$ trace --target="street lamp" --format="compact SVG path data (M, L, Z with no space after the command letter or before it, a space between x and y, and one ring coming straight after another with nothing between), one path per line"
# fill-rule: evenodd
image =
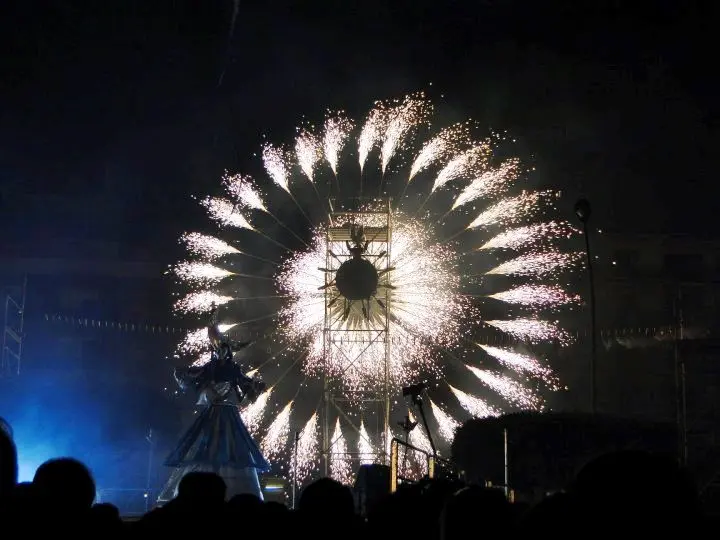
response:
M574 209L575 213L582 224L585 241L588 274L590 285L591 334L591 345L590 372L591 386L590 390L591 398L591 410L593 414L596 413L596 328L596 314L595 287L590 245L590 237L588 229L588 223L591 213L591 207L589 202L585 199L581 199L576 202Z

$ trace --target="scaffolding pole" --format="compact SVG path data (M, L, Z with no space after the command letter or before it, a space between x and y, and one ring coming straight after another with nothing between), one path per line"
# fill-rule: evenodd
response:
M15 296L9 293L6 295L5 304L3 339L1 360L0 367L0 377L10 377L20 375L23 349L26 294L27 290L27 276L24 276L23 283L19 295Z
M351 255L343 247L350 239L348 223L362 224L371 247L365 258L373 262L379 275L388 276L391 271L391 241L392 235L391 202L388 198L374 209L363 208L363 200L352 200L346 204L330 199L328 206L330 210L325 233L326 244L324 301L325 307L323 335L323 349L325 368L323 395L322 454L324 475L332 475L333 444L337 441L331 440L334 420L339 419L360 435L359 423L353 421L347 410L352 404L373 407L380 406L381 410L375 410L377 425L373 428L369 422L365 422L369 437L375 447L374 458L375 462L388 463L390 435L390 358L391 350L389 308L391 300L390 288L386 287L376 295L384 307L373 301L354 301L358 305L347 309L381 310L382 316L369 316L361 329L349 327L338 313L338 305L342 306L345 300L341 297L333 282L334 274L343 262L350 259ZM331 366L333 354L343 358L346 370L362 364L364 356L373 346L382 346L384 360L382 380L376 389L348 398L341 384L341 377L333 376L336 365ZM343 347L353 343L368 344L354 355L348 356ZM354 461L368 459L358 451L348 450L344 458ZM358 339L358 332L364 334Z

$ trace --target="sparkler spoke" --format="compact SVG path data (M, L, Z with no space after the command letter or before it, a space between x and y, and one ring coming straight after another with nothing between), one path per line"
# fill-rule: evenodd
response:
M422 210L423 210L426 204L428 203L434 192L435 191L431 191L424 200L421 204L419 208L417 209L413 215L413 218L417 218Z
M408 179L408 181L404 183L404 186L400 196L398 199L398 208L401 203L402 205L402 200L403 200L406 194L407 190L409 186L410 181Z
M460 229L460 230L451 236L437 243L441 244L445 244L450 242L454 240L464 233L470 230L468 226L467 228Z
M298 209L301 214L310 225L311 227L314 226L314 223L308 216L305 212L300 204L292 193L288 190L287 193L292 200L294 202Z
M289 232L306 247L310 246L297 234L271 212L267 211L266 213L278 223L282 227Z

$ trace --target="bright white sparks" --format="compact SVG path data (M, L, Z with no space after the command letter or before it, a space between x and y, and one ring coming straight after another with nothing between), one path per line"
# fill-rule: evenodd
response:
M211 353L207 352L203 353L201 356L191 363L191 367L201 367L205 365L210 362L212 358Z
M227 174L223 178L223 184L227 192L234 198L236 202L244 208L267 212L267 208L261 194L254 185L250 177L238 174L231 175Z
M542 400L530 390L519 383L505 376L486 370L479 369L472 366L467 366L470 371L481 381L491 389L503 397L509 403L525 409L542 410Z
M267 143L263 148L262 157L265 168L268 175L276 185L288 193L290 193L289 181L290 179L290 173L285 153L282 149Z
M412 180L416 175L435 164L444 161L456 153L459 149L468 144L470 137L467 123L462 123L445 128L433 138L426 142L414 160L411 167L408 182Z
M537 212L540 201L546 193L542 192L524 192L516 197L501 200L477 216L466 228L472 229L497 225L508 225L516 223L521 220L532 217L536 211Z
M347 442L341 428L340 419L338 418L331 438L330 459L330 473L332 478L344 484L348 485L352 485L352 472L351 463L349 459Z
M412 430L409 435L409 444L425 452L426 454L414 451L410 452L410 456L413 456L419 474L412 476L419 477L426 476L428 468L427 455L425 454L433 455L432 447L423 426L421 422L419 422L415 429ZM417 421L415 419L411 417L413 421Z
M301 483L311 475L317 464L320 445L319 432L318 415L316 411L306 423L300 434L297 451L293 453L293 457L291 465L291 473L295 476L295 454L297 457L297 480Z
M499 361L502 365L520 374L529 374L541 379L549 385L555 385L555 378L551 370L539 362L536 358L510 350L479 344L477 345L488 354Z
M580 296L569 294L560 287L552 285L521 285L506 291L491 294L489 297L506 303L523 306L532 309L547 309L571 303L576 303L580 301Z
M367 431L363 422L361 421L358 444L358 450L360 454L360 460L361 464L373 464L376 460L376 452L375 447L372 443L370 436Z
M431 445L422 422L419 421L410 413L410 417L413 422L418 421L417 427L410 432L409 443L430 455L433 453Z
M292 409L293 401L289 401L286 405L273 420L265 433L261 445L263 452L268 459L273 459L279 456L284 450L287 445L290 429L290 417Z
M464 392L450 385L449 386L451 390L458 400L461 406L472 416L478 418L483 418L495 416L499 416L500 412L495 408L491 406L484 400L480 398Z
M386 110L378 103L375 108L371 110L358 138L358 155L360 170L362 172L369 156L370 152L379 144L382 134L384 133L388 118Z
M578 253L565 253L557 251L549 251L537 253L527 253L505 262L488 271L488 275L498 274L512 276L525 276L548 277L578 262L582 256Z
M409 96L404 100L402 104L394 108L387 113L388 120L383 142L381 148L381 169L384 174L391 160L396 153L402 146L405 138L414 127L422 123L426 122L432 110L432 106L426 101L422 95L417 96Z
M438 431L441 436L447 443L451 443L454 439L456 430L460 425L460 423L447 413L439 406L435 404L431 399L430 402L432 413L438 424Z
M188 332L178 346L178 351L184 354L194 355L200 352L207 351L209 350L208 333L207 328L200 328ZM232 324L222 324L218 326L221 332L226 332L236 325ZM209 359L209 355L200 359L201 364L207 363L201 360L205 357Z
M232 296L222 295L211 291L197 291L189 294L183 298L177 301L174 305L174 310L184 313L200 313L207 312L211 309L213 305L220 306L228 303L236 299Z
M465 204L484 198L496 196L500 194L507 189L510 184L517 179L519 170L519 161L511 158L498 167L484 172L475 178L459 195L455 200L451 209L455 209Z
M267 407L269 398L273 392L273 387L269 387L253 402L240 409L240 414L245 424L251 434L256 435L259 430L265 411Z
M434 349L436 345L451 346L459 341L464 321L473 314L468 299L460 293L461 282L457 268L457 256L449 247L433 243L426 228L418 222L402 220L404 216L397 214L393 234L392 257L389 264L395 269L381 277L381 282L392 286L382 298L384 308L374 301L371 310L372 316L383 317L384 309L389 309L391 336L403 346L394 347L391 353L390 375L393 383L399 385L411 380L424 370L434 370ZM283 321L282 330L290 340L311 339L311 344L305 365L306 373L317 373L323 370L340 377L347 387L356 390L369 388L381 381L385 371L385 346L372 329L365 330L365 317L358 302L345 321L342 317L343 303L337 302L329 308L337 330L350 329L357 331L355 340L335 344L329 352L322 347L325 312L324 292L319 290L325 283L326 273L317 269L326 266L325 233L319 233L310 251L299 253L288 260L281 270L278 280L283 292L292 299L281 311ZM328 246L335 253L346 253L343 258L349 257L342 244ZM376 254L383 246L371 244L368 251ZM333 287L329 293L334 296L339 294ZM378 270L382 269L383 258L379 262ZM361 352L361 360L354 361Z
M436 178L431 191L435 191L444 186L449 182L457 179L473 177L479 173L485 166L490 153L490 146L486 143L481 143L451 159L445 167L441 170Z
M179 279L193 285L201 285L206 286L216 284L226 277L234 274L224 269L208 263L191 261L193 262L183 262L176 265L172 270Z
M339 166L340 156L348 140L350 133L353 128L353 123L341 113L329 116L326 120L323 141L323 150L325 158L334 174L337 175Z
M201 203L206 209L210 217L221 225L254 230L254 228L247 220L236 206L226 199L214 197L206 197Z
M535 344L540 342L557 341L564 344L570 341L571 337L567 332L559 328L556 323L534 318L516 318L518 319L500 320L491 320L485 321L487 324L493 326L517 339L529 342Z
M212 236L194 232L182 234L180 241L185 245L189 253L196 256L209 261L214 261L226 255L238 254L242 252L219 239Z
M483 244L479 249L485 250L496 249L503 249L518 250L555 240L565 238L569 238L577 231L566 222L558 222L553 221L549 222L522 226L501 232Z
M295 150L297 161L306 177L312 182L314 181L314 173L316 167L322 158L322 149L320 140L312 133L308 131L303 131L296 139Z

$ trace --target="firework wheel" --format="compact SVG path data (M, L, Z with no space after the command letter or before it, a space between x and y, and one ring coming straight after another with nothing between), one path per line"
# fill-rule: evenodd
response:
M226 174L221 181L225 193L207 196L200 201L217 230L187 232L180 237L189 257L172 268L180 286L175 312L198 321L198 330L189 333L178 346L178 354L197 365L208 361L207 339L199 317L214 305L221 306L220 330L259 340L260 346L242 353L250 375L263 377L268 387L255 401L241 408L241 414L277 471L301 482L326 473L348 484L359 465L387 461L391 437L397 436L419 449L399 456L401 478L416 478L426 473L431 445L421 427L404 434L396 426L406 416L416 421L400 390L419 381L427 384L430 426L441 454L447 455L456 428L467 418L492 416L512 410L542 410L559 383L548 361L549 344L568 345L571 334L556 324L560 310L570 309L581 299L560 284L582 258L575 250L576 230L556 215L556 191L531 189L526 182L530 170L516 157L502 158L512 142L502 134L478 135L483 130L468 122L437 128L431 122L434 107L422 94L416 94L397 101L376 103L362 122L356 123L342 113L328 113L321 126L303 125L291 145L265 143L255 174ZM367 247L359 257L352 251L352 230L361 224Z

